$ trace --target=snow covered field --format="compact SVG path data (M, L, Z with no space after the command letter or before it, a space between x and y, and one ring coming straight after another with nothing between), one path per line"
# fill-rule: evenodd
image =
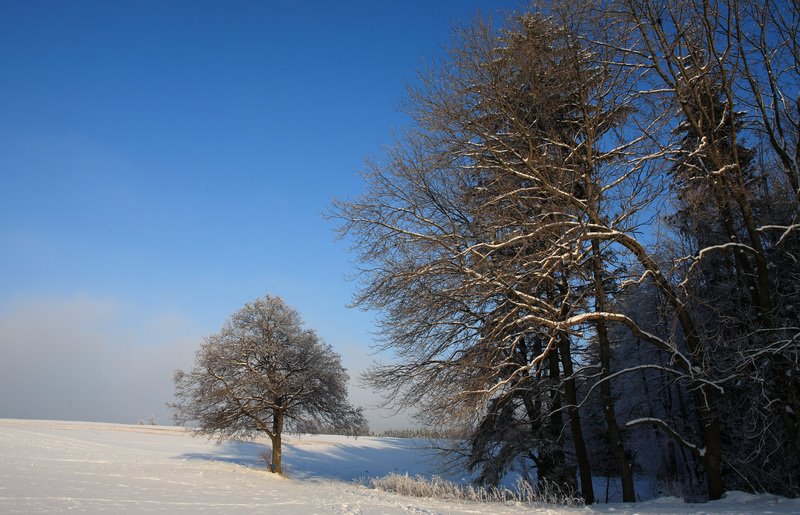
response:
M78 512L139 513L155 512L309 514L317 513L414 514L610 513L621 514L646 513L800 513L800 501L733 492L720 502L688 505L670 497L633 505L614 504L580 508L486 504L406 497L367 488L352 479L385 475L392 472L428 473L435 468L429 452L419 447L420 441L385 438L347 438L335 436L286 436L283 460L287 475L285 479L266 472L260 455L268 448L260 443L229 442L221 444L193 437L181 428L154 426L0 419L0 513Z

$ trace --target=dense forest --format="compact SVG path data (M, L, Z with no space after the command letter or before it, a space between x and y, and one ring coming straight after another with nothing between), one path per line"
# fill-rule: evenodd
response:
M333 213L359 258L360 288L354 304L380 313L381 345L388 358L367 372L368 383L385 390L392 405L416 408L420 421L439 430L468 435L449 451L452 461L476 473L483 483L496 484L512 466L526 465L543 481L593 501L591 475L618 475L626 502L636 500L634 474L646 474L678 487L684 495L715 499L732 489L800 496L800 263L800 40L800 5L797 1L605 0L577 2L553 0L500 20L480 18L456 30L446 58L423 71L404 104L414 123L364 172L366 187L361 197L337 202Z

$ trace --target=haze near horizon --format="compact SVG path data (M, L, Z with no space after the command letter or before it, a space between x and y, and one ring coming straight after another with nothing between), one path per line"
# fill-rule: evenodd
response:
M346 278L353 270L346 242L335 242L331 224L320 217L334 197L353 197L363 187L358 174L366 157L376 156L408 119L395 109L421 66L441 56L452 28L480 11L490 15L520 6L520 2L465 1L376 3L158 2L8 2L0 25L0 178L0 350L0 417L61 419L134 423L152 416L162 423L171 422L164 402L172 400L172 370L189 367L203 337L219 330L225 319L246 303L266 294L281 295L341 356L351 375L352 402L366 406L373 430L409 423L373 408L379 398L354 380L369 362L375 328L373 315L348 308L355 285Z

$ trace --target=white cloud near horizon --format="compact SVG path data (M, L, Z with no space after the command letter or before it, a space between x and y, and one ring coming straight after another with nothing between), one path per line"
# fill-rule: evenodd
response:
M170 413L165 403L171 400L172 378L175 368L190 368L196 347L202 340L180 316L148 316L137 312L118 300L77 296L62 298L31 298L17 299L0 306L0 418L34 418L135 423L152 415L161 423L171 423Z

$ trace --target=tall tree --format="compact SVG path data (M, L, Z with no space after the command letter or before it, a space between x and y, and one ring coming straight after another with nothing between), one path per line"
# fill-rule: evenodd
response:
M518 17L502 34L481 23L462 31L449 62L412 94L411 104L418 126L395 149L384 167L375 166L368 179L372 189L358 201L339 204L338 215L346 222L342 230L354 236L365 266L365 286L357 302L384 311L386 347L399 356L403 363L376 369L369 378L378 386L391 386L402 404L415 405L435 391L435 407L447 400L458 406L480 407L488 422L511 406L501 399L518 399L518 413L529 418L530 428L550 427L550 434L560 434L560 364L571 362L568 332L572 326L591 322L600 327L601 319L574 319L575 311L587 309L586 289L576 296L572 275L587 250L587 206L601 210L601 189L592 185L598 180L584 156L594 156L593 142L614 126L614 121L624 110L615 105L589 106L593 94L603 90L603 70L592 69L588 55L565 26L535 15ZM538 387L544 376L557 383L548 403L531 403L521 393ZM567 412L575 441L582 442L577 404L573 394ZM471 363L470 374L464 373L463 357L488 346L494 351L481 353L484 363ZM587 499L592 500L588 460L580 459ZM536 448L539 463L557 442L551 439ZM566 391L574 394L574 376L565 379ZM559 461L563 453L555 450L550 457ZM579 442L576 453L585 454ZM625 498L633 500L632 488Z
M795 2L703 1L674 0L670 2L623 2L623 9L634 20L641 37L636 52L644 56L665 110L679 114L675 123L678 141L661 140L661 146L673 165L671 170L678 209L671 221L691 243L690 255L672 257L675 262L690 263L680 284L690 293L689 307L703 323L699 328L709 377L724 390L717 391L728 436L725 461L737 470L729 476L734 483L745 477L753 485L789 493L798 491L798 475L790 472L800 466L800 427L797 420L799 376L796 358L797 315L781 307L789 298L797 299L796 262L789 264L785 259L797 251L797 176L800 93L797 46L800 10ZM743 427L753 428L744 442L731 436Z
M565 469L563 434L572 437L584 488L590 475L580 417L584 403L600 401L609 444L629 501L634 499L630 442L626 435L655 428L683 449L663 456L691 455L702 467L709 499L721 497L733 459L737 400L749 397L758 414L753 428L760 444L770 440L797 447L798 331L798 271L797 106L797 5L782 11L753 2L597 0L577 3L553 0L534 13L511 17L501 30L481 21L460 31L446 62L422 78L422 86L412 91L408 105L416 124L367 175L368 190L360 199L336 205L342 233L352 237L360 258L363 284L355 303L382 312L384 345L398 360L373 370L368 378L401 406L422 406L420 414L448 423L467 423L473 430L470 462L494 478L526 450L543 475ZM651 390L669 410L614 409L621 381L677 385ZM682 252L667 252L652 232L676 227L656 225L668 204L679 206L672 220L681 224ZM659 331L647 330L652 321L625 301L640 296L651 298L668 322ZM590 343L597 346L597 374L576 365L573 354ZM789 493L798 482L787 457L778 475ZM621 358L633 343L647 347L632 364ZM571 430L554 432L567 416ZM713 310L714 297L731 302ZM694 428L678 420L682 409Z

